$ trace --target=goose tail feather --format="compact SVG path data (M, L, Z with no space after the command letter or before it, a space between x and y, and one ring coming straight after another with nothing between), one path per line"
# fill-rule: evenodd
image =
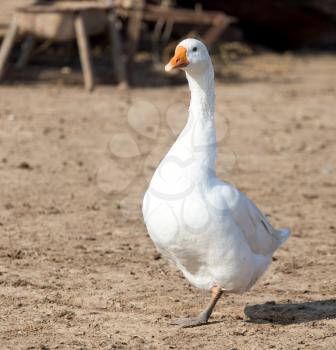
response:
M286 228L283 228L275 230L275 235L277 239L279 242L279 246L281 246L289 237L291 233L290 229Z

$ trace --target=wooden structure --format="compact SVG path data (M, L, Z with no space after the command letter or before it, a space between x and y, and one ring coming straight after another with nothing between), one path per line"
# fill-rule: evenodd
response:
M124 4L127 2L122 0L115 4L116 8L116 13L120 16L128 19L127 37L128 47L127 70L130 76L132 71L134 56L137 50L141 29L142 22L151 22L155 23L155 28L153 34L153 43L154 51L157 51L158 43L160 39L160 33L163 32L163 44L167 43L172 32L174 24L185 24L197 26L200 25L205 25L209 27L202 39L209 49L213 46L225 29L232 23L236 21L236 19L218 11L204 11L200 8L193 9L179 8L174 8L172 4L172 0L163 0L161 5L156 5L147 3L143 0L133 0L130 7Z
M11 23L3 41L0 51L0 80L3 75L6 62L10 53L16 38L19 34L26 37L17 66L22 67L27 63L36 37L47 39L58 42L63 42L76 39L83 73L85 88L90 91L94 88L94 76L90 53L89 36L104 32L108 26L111 41L112 51L112 58L117 77L120 84L126 85L127 82L119 34L116 22L116 17L114 12L114 8L110 2L101 3L94 1L62 1L60 2L41 2L39 3L17 8L13 17Z
M161 5L148 4L143 0L89 0L73 1L63 0L42 0L35 4L17 8L0 50L0 80L4 72L5 65L16 37L19 34L26 36L17 66L21 68L27 64L31 52L34 45L34 38L38 37L55 41L62 42L76 39L78 44L79 52L86 89L92 90L94 86L94 76L90 55L89 36L103 32L108 27L111 40L112 52L112 58L117 77L120 84L125 85L131 79L134 62L134 57L137 51L143 22L153 22L155 26L152 37L154 52L158 53L159 41L164 45L168 43L174 24L186 24L196 26L201 25L209 27L202 39L210 49L225 29L234 19L221 12L212 11L204 11L200 8L192 9L173 8L171 0L163 0ZM121 43L117 26L117 16L127 20L127 77L123 57Z

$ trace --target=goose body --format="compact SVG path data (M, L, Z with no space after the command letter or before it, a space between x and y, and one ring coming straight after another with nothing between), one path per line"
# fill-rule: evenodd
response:
M178 45L174 56L165 69L169 70L176 67L185 70L191 93L188 122L185 127L154 173L143 202L143 214L148 233L159 251L175 263L189 281L198 288L210 290L217 287L215 295L225 292L241 293L252 287L258 279L266 270L272 259L273 252L289 237L289 229L275 230L254 203L235 187L220 180L216 175L215 167L216 155L215 104L214 70L207 49L200 41L193 39L186 39Z

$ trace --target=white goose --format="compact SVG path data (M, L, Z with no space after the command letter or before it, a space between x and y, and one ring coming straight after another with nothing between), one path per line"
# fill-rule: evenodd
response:
M159 251L174 262L192 284L201 289L212 290L211 302L198 317L176 320L171 323L187 327L206 324L222 293L241 293L251 288L268 267L274 252L288 237L291 232L287 229L275 230L251 200L233 186L218 179L215 172L216 148L215 120L214 115L215 101L214 71L207 49L203 43L195 39L185 39L176 47L175 55L165 67L166 71L178 68L185 70L191 93L188 122L176 141L158 167L153 176L143 202L143 215L150 236Z

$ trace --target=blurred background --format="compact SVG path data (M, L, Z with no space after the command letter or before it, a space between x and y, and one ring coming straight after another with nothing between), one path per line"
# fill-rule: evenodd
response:
M336 230L335 219L336 197L336 1L328 0L142 1L60 1L0 0L0 344L1 349L322 349L335 349L336 305ZM177 43L185 37L199 37L209 46L216 73L216 122L218 137L217 174L246 193L268 216L274 227L290 227L293 233L289 240L276 254L269 270L253 289L244 295L226 296L213 313L215 322L206 327L182 330L167 326L170 317L197 314L206 297L192 287L156 250L146 233L141 212L142 198L155 169L186 123L190 94L183 72L167 75L164 68Z
M0 77L9 81L17 78L23 80L63 80L70 82L77 82L84 79L87 90L92 90L96 82L101 83L146 84L149 71L152 78L150 84L167 83L167 76L160 77L162 70L160 63L166 62L181 38L192 36L201 38L218 58L220 64L266 50L275 50L279 52L294 50L301 52L305 50L331 50L336 48L336 6L334 1L328 0L316 1L312 0L282 1L275 0L252 3L248 1L186 1L164 0L160 1L126 0L48 0L33 1L29 0L3 0L1 5L0 22L0 37L8 36L0 57ZM80 62L84 75L80 76ZM23 69L29 64L29 69Z

